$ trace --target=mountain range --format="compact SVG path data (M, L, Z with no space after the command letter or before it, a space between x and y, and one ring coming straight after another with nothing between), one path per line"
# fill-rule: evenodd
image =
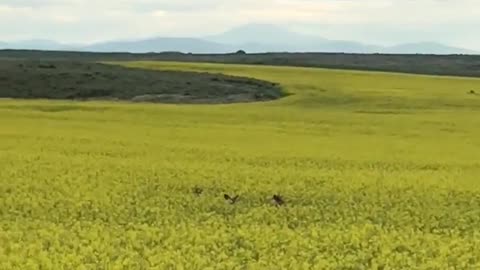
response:
M440 43L430 42L411 43L392 46L382 46L362 43L354 41L336 40L331 40L321 37L298 33L278 26L265 24L250 24L235 28L221 34L199 38L183 37L179 38L167 37L160 37L138 40L119 40L90 44L64 44L48 40L31 40L16 42L0 42L0 49L24 49L47 50L58 50L104 52L125 52L140 53L173 51L187 53L230 53L239 50L243 50L249 53L278 52L332 52L355 53L379 53L402 54L480 54L477 52L462 48L448 46Z

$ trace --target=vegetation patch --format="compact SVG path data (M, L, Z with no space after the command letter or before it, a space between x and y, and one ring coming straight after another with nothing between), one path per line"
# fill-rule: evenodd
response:
M480 55L446 55L396 54L360 54L338 53L265 53L251 54L241 51L230 54L188 54L177 52L147 53L103 53L81 52L49 51L9 50L0 50L0 59L57 59L81 61L162 61L191 62L201 62L231 64L267 65L282 66L314 67L359 70L386 71L419 74L464 76L475 77L480 77Z
M35 98L52 99L83 100L123 100L139 102L182 103L226 103L264 101L280 98L283 94L279 85L269 82L247 78L243 78L218 74L171 71L157 71L141 69L134 69L123 67L96 63L61 61L8 60L0 62L0 97L31 99Z

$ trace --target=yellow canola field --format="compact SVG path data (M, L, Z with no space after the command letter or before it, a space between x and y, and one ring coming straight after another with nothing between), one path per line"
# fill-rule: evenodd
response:
M263 103L220 105L174 105L89 102L0 100L0 269L365 269L480 269L480 95L470 93L471 89L480 93L480 79L283 67L147 62L118 63L135 68L213 72L252 77L280 83L289 95L281 100ZM278 208L271 199L274 194L280 195L286 203ZM224 199L224 194L240 197L233 205Z

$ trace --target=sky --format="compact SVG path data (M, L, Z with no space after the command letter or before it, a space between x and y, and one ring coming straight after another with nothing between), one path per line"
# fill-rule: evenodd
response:
M89 43L117 39L134 39L157 36L200 37L220 33L240 25L252 23L265 23L283 26L296 31L324 37L330 39L351 40L382 45L426 41L433 41L480 51L480 0L233 0L0 0L0 41L36 39L49 39L69 43Z

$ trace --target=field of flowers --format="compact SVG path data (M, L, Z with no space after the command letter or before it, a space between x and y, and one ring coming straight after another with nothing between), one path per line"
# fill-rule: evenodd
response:
M289 96L273 102L223 105L173 105L88 102L0 100L0 269L338 269L480 269L480 94L480 80L476 79L281 67L259 67L235 65L137 62L121 64L133 67L222 73L252 77L280 83Z

